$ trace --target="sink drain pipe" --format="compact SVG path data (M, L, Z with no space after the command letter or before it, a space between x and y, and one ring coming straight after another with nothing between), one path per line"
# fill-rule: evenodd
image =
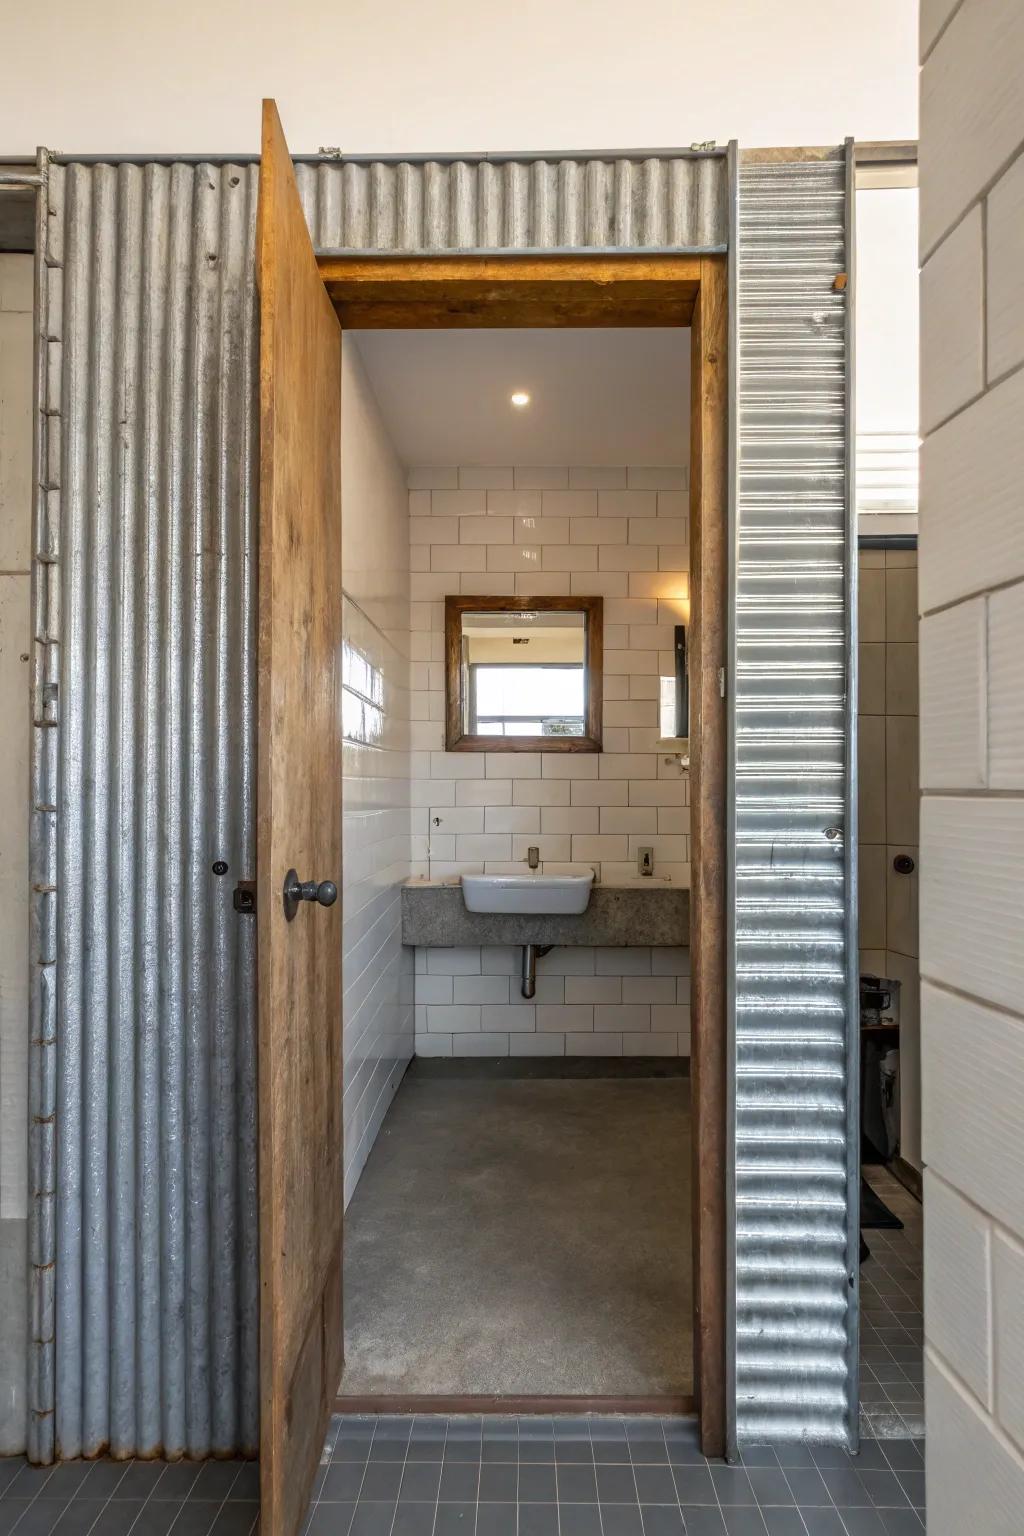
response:
M536 984L536 965L537 959L546 955L552 947L551 945L536 945L531 943L522 946L522 971L521 994L526 999L531 999L535 996Z

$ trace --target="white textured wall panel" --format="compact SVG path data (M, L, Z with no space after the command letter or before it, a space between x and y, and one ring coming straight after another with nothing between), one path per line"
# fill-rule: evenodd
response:
M1024 867L1024 800L926 796L922 803L922 843L929 851L922 863L920 895L922 928L921 974L1015 1011L1020 1009L1024 994Z
M987 694L989 782L994 789L1024 789L1024 583L992 594L988 600L988 658Z
M922 986L922 1050L923 1158L941 1177L1016 1233L1024 1231L1024 1140L1019 1133L1024 1120L1024 1023L926 982Z
M926 433L981 391L983 384L984 323L983 300L984 264L981 208L975 206L923 266L920 279L922 305L947 301L947 323L941 332L926 330L921 338L920 361L921 394L920 399L921 429Z
M983 1403L990 1403L992 1386L991 1349L992 1313L989 1282L991 1222L929 1168L924 1175L928 1217L930 1260L924 1275L924 1302L929 1342Z
M1024 68L1024 6L999 0L965 0L931 55L922 77L920 147L921 254L924 258L1004 164L1024 138L1024 95L1018 87Z
M934 1357L925 1353L925 1391L928 1410L927 1484L928 1502L928 1536L963 1536L972 1531L985 1536L1021 1536L1021 1512L1024 1507L1024 1461L1010 1444L993 1434L989 1419Z
M925 617L920 626L920 785L925 789L958 788L971 789L983 786L986 779L986 598L979 598Z
M988 376L993 379L1024 361L1024 267L1019 256L1024 246L1024 156L1019 156L990 192L987 201L987 291L986 295L988 360Z
M1024 1454L1024 1246L1008 1234L996 1230L992 1245L993 1331L993 1355L997 1363L995 1411L1000 1425Z
M924 440L922 451L922 539L919 555L921 613L1024 575L1024 435L1019 426L1024 417L1024 374L1017 373L993 389Z

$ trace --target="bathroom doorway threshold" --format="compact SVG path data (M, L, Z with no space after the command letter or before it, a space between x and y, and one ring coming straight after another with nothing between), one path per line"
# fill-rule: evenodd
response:
M696 1409L693 1394L672 1394L645 1396L501 1395L457 1394L378 1394L363 1396L338 1395L335 1401L334 1412L340 1415L391 1414L485 1415L576 1415L599 1414L667 1417L695 1415Z

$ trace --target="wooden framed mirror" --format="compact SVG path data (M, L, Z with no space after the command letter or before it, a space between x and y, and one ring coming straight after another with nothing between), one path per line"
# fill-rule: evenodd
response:
M532 597L449 596L445 599L446 745L452 751L598 752L602 750L603 642L603 601L601 597Z

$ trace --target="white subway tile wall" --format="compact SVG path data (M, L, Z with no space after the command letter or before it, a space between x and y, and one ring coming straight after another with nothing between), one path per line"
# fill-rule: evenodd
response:
M343 1097L345 1202L351 1197L385 1113L414 1050L413 954L401 944L401 886L409 874L410 798L410 703L408 529L409 497L405 474L395 456L356 348L347 334L343 346L342 412L343 746Z
M412 636L412 872L433 878L524 869L529 846L537 846L543 869L591 868L607 884L635 878L639 847L653 847L656 875L689 885L689 779L676 761L659 751L659 676L673 674L673 627L688 617L687 468L685 467L416 468L409 472ZM527 1004L519 997L518 951L435 951L417 956L416 1047L418 1054L689 1054L688 951L667 951L668 961L656 961L657 950L555 952L539 962L536 998ZM445 752L443 598L455 594L527 596L596 594L605 597L605 751L599 755ZM590 979L589 1000L565 996L564 967L576 965L570 979ZM623 995L624 979L659 980L648 994ZM448 965L463 986L437 989Z
M1024 233L1024 7L979 0L930 0L922 12L921 178L922 334L927 420L923 454L920 558L921 728L921 1022L925 1188L925 1309L928 1529L932 1536L1018 1530L1024 1499L1024 1397L1020 1385L1024 1332L1024 1170L1020 1129L1024 1110L1024 954L1020 917L1024 892L1024 688L1024 518L1021 513L1024 303L1020 256ZM951 280L958 317L950 322Z

